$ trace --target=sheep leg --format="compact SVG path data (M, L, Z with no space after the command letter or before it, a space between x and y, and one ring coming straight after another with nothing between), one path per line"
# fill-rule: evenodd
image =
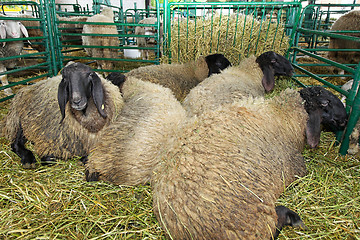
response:
M31 151L25 148L25 144L27 140L23 134L23 130L20 125L20 127L16 135L16 137L14 141L11 145L12 151L18 155L21 159L21 162L24 168L26 169L35 168L35 165L36 161L35 157Z
M1 75L0 78L0 80L3 86L5 86L9 84L7 79L7 75ZM5 94L8 96L13 94L13 92L11 88L7 88L5 89L4 90ZM0 72L5 72L6 70L6 69L1 63L0 65Z
M98 181L99 181L99 172L94 172L90 173L88 169L86 169L85 174L85 178L87 182Z
M307 229L307 228L303 222L298 214L291 210L283 206L277 206L275 209L278 217L278 221L276 227L276 231L273 236L270 240L273 240L277 238L280 233L281 229L285 226L290 226L303 229Z
M41 161L41 165L45 166L50 165L52 165L56 163L56 159L55 156L51 155L46 156L42 157L40 163Z

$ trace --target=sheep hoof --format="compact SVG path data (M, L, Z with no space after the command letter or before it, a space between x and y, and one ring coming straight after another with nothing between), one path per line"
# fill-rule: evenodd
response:
M87 182L99 181L99 174L98 172L94 172L90 173L89 170L86 170L85 173L85 178Z
M34 163L24 163L23 166L24 169L35 169L36 168L36 164Z

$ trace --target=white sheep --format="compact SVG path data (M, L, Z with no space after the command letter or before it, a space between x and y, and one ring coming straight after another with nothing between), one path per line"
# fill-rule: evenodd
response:
M287 186L297 178L306 175L305 163L301 153L306 141L312 148L318 144L320 137L320 123L331 124L335 127L343 128L346 121L346 111L340 100L330 92L320 87L303 89L299 92L289 89L272 99L265 100L264 97L248 98L222 106L213 111L206 111L195 121L182 128L182 134L172 142L172 146L161 157L162 161L154 171L152 183L153 191L153 205L156 217L166 233L173 239L257 239L270 239L276 236L276 228L281 228L284 221L279 221L275 206L276 200Z
M195 115L200 115L203 111L214 109L221 105L235 101L243 97L252 96L262 96L273 89L275 85L275 76L281 75L292 76L293 68L290 62L284 57L274 52L270 51L262 54L258 57L253 56L242 60L239 65L230 67L224 70L219 74L211 76L203 81L193 88L183 101L183 106L190 116Z
M67 21L72 23L60 23L58 24L58 28L61 33L61 40L63 45L81 45L82 43L82 37L79 36L75 36L63 35L68 33L73 34L71 33L81 34L83 31L83 23L77 23L80 22L85 22L87 21L89 17L87 16L79 16L63 17L57 16L58 21Z
M162 24L160 21L160 30L158 31L155 27L151 26L136 26L135 29L134 33L137 35L147 35L151 37L138 37L136 38L138 47L147 47L147 48L151 47L155 48L157 45L161 45L161 38L162 40L163 30ZM145 18L139 21L138 24L150 24L155 25L158 21L158 19L154 17L148 17L150 18ZM154 50L146 49L141 49L141 55L143 59L150 59L152 54L149 53L154 53ZM159 34L159 40L160 42L157 42L157 40L155 36L158 32Z
M84 46L100 46L100 48L85 48L85 50L89 56L96 58L118 58L118 49L120 42L118 36L102 36L105 34L112 34L117 35L118 33L116 25L93 25L85 24L83 27L83 34L97 34L93 36L82 36L82 41ZM86 22L97 23L114 23L114 16L113 12L111 8L104 8L101 13L88 18ZM112 60L96 60L99 68L109 70L114 69L114 64ZM114 46L116 48L110 48Z
M175 137L180 128L186 120L186 114L180 103L174 97L170 89L161 86L150 82L145 82L132 77L127 77L121 88L125 104L117 119L103 131L103 133L96 146L91 151L86 166L86 181L104 180L115 184L128 185L135 185L147 183L150 179L154 168L159 161L159 156L164 153Z
M342 16L334 22L331 28L332 31L358 31L354 33L341 33L345 35L353 36L359 38L360 36L360 10L352 10ZM360 61L360 51L329 51L328 55L329 59L340 63L347 64L358 64ZM354 41L336 38L330 38L329 49L360 49L360 42L356 42ZM343 69L341 72L344 73Z
M205 57L201 56L195 61L182 64L169 64L151 65L137 68L125 74L126 76L130 76L138 78L144 81L147 81L159 84L172 90L175 96L179 101L183 100L190 90L206 78L215 73L220 73L224 69L231 65L229 61L221 54L213 54Z
M0 39L14 39L18 38L29 37L26 27L19 21L13 20L0 20ZM0 58L10 57L13 56L20 55L22 51L24 45L23 41L13 41L9 42L2 42L0 45ZM1 60L0 65L0 73L7 71L7 68L14 68L16 64L14 59L11 60ZM0 78L3 86L8 85L7 75L1 75ZM13 93L11 88L7 88L3 91L8 95L12 95Z
M8 114L6 118L5 126L3 130L4 135L10 140L12 149L21 159L24 168L34 167L35 162L35 158L31 151L27 150L25 146L26 141L31 141L34 145L34 150L44 164L54 158L67 159L77 156L84 157L88 155L91 148L95 144L102 129L111 123L115 118L123 105L123 101L119 88L100 77L88 66L81 63L74 63L68 65L62 70L62 74L39 82L33 85L22 88L16 95L13 100Z

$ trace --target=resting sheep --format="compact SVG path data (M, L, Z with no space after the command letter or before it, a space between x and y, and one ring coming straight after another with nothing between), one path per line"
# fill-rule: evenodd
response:
M278 96L266 100L262 97L248 98L222 106L213 111L204 112L197 120L182 129L182 135L172 142L172 147L162 155L162 161L154 171L152 184L153 190L153 205L156 217L167 234L173 239L257 239L269 239L276 235L276 228L282 228L277 223L278 218L275 207L275 201L289 184L297 178L306 175L305 163L301 153L306 141L312 148L318 144L320 137L320 124L331 125L340 129L346 124L346 114L344 106L338 98L328 91L320 87L305 88L299 92L288 89Z
M5 122L4 135L10 140L13 151L18 154L24 167L27 168L34 167L35 159L31 151L27 150L24 145L27 140L33 143L35 151L44 163L54 158L68 159L75 156L83 157L87 156L91 147L95 144L102 129L113 121L123 105L123 101L119 89L108 81L101 78L88 66L81 63L74 63L67 66L62 70L62 74L54 77L23 88L18 92L14 98Z
M151 37L137 37L137 43L138 47L147 47L147 48L151 47L155 48L158 43L155 37L155 36L158 32L158 31L155 27L145 26L147 27L141 26L136 26L135 29L135 34L138 35L147 35ZM153 17L148 17L150 18L145 18L139 21L138 24L150 24L154 25L158 22L157 18ZM141 55L143 59L150 59L151 54L149 53L154 51L155 50L143 49L139 51L141 51ZM162 37L163 33L162 27L162 23L160 23L159 39L163 38ZM159 46L161 43L161 39L160 41Z
M220 74L214 75L206 79L193 88L183 101L183 106L190 116L194 115L198 115L207 110L213 109L223 104L230 103L243 97L252 96L263 96L265 92L269 92L274 88L275 82L275 76L281 75L292 76L293 68L290 62L284 57L274 52L270 51L262 54L257 58L253 56L242 60L238 66L233 66L226 69Z
M183 100L190 90L206 78L215 73L220 73L224 69L231 65L229 61L221 54L213 54L205 57L201 56L194 62L190 62L183 64L171 64L151 65L137 68L125 74L127 76L135 77L144 81L147 81L159 84L172 90L175 96L179 101Z
M332 31L360 31L360 10L352 10L345 14L335 21L331 28ZM329 51L328 55L329 59L340 63L349 64L358 64L360 61L360 51ZM336 38L330 38L329 49L360 49L360 42L356 42L354 41ZM360 38L360 33L358 32L356 33L338 33L340 34L352 36Z
M82 36L82 41L84 46L100 46L100 48L84 48L88 55L94 58L118 58L118 49L120 42L118 36L104 36L104 34L111 34L118 35L117 27L114 25L95 25L85 24L83 27L83 34L96 34L92 36ZM114 16L113 12L111 8L104 8L101 13L88 18L86 22L91 23L114 23ZM105 69L109 70L114 69L114 64L112 60L96 60L98 65L100 69ZM116 48L109 48L114 47Z
M26 27L19 21L13 20L0 20L0 39L14 39L18 38L29 37ZM0 58L4 58L13 56L20 55L24 46L23 41L12 41L10 42L4 42L0 43ZM0 65L0 73L7 71L7 68L14 68L16 64L16 59L12 59L10 60L1 60ZM5 75L1 75L0 78L3 86L8 85L7 76ZM9 95L13 94L11 88L7 88L4 90L5 94Z
M170 89L161 86L157 84L142 81L132 77L127 77L121 88L124 100L124 106L115 122L106 128L101 136L98 143L89 156L86 165L86 180L91 181L104 180L115 184L130 185L144 184L150 180L155 165L157 164L159 155L166 151L180 127L186 119L186 114L180 103L174 97ZM108 76L111 78L113 73Z

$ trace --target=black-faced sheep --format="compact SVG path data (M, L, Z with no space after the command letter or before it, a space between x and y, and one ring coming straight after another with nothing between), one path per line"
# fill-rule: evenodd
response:
M21 89L14 98L5 122L4 134L11 142L12 149L21 159L22 164L26 168L34 167L35 159L33 154L25 148L24 143L28 140L34 144L34 150L44 163L53 158L68 159L75 156L83 157L87 156L91 147L96 143L99 134L105 126L109 125L117 115L123 104L123 100L119 89L108 81L101 78L88 66L81 63L74 63L67 66L62 70L62 74Z
M14 38L18 38L29 37L28 32L26 28L20 21L12 20L0 20L0 39ZM24 45L23 41L12 41L10 42L6 42L0 43L0 58L10 57L13 56L20 55ZM0 73L7 71L7 68L11 68L15 67L16 63L16 59L9 60L1 60L0 67ZM2 85L8 85L7 76L5 75L1 75L0 78ZM11 88L7 88L3 91L8 95L10 95L13 93Z
M159 84L172 90L175 96L179 101L183 100L190 90L206 78L215 73L220 73L224 69L231 65L229 61L221 54L214 54L204 57L199 57L196 61L183 64L165 64L140 67L125 74L127 76L135 77L144 81L147 81Z
M82 41L84 46L100 46L100 48L85 48L85 50L89 56L96 58L118 58L118 49L115 47L119 47L120 42L118 36L104 36L104 34L112 34L117 35L118 33L117 29L115 25L95 25L85 24L83 27L83 34L96 34L92 36L82 36ZM86 22L99 23L114 23L114 16L113 12L111 8L104 8L101 13L88 18ZM99 68L109 70L114 68L114 61L110 60L96 60ZM109 48L114 47L116 48Z
M163 154L162 161L154 171L152 184L155 215L166 233L173 239L256 239L270 239L275 233L278 217L275 207L275 201L289 184L297 178L306 175L305 163L301 153L306 141L312 148L318 144L320 137L320 124L325 122L339 128L343 127L346 122L346 112L340 100L330 92L320 87L303 89L299 92L287 89L278 96L266 100L262 97L256 98L248 98L222 106L213 111L204 112L197 120L182 129L182 135L173 142L171 148Z
M252 96L262 96L273 89L275 84L275 76L281 75L292 76L293 68L290 62L284 57L274 52L270 51L262 54L257 58L253 56L242 60L238 66L233 66L226 69L221 73L210 77L206 79L193 88L183 101L183 106L190 116L200 114L204 111L213 109L221 105L235 101L243 97Z
M159 155L163 154L170 145L180 128L186 120L186 114L180 103L174 97L171 90L160 85L139 80L133 77L127 77L121 88L124 100L124 106L117 119L103 131L102 135L95 148L91 150L86 166L86 181L104 180L112 183L126 185L133 185L144 184L150 180L154 167L159 161Z
M135 29L135 34L138 35L147 35L151 37L137 37L137 43L138 47L155 47L158 43L155 37L158 31L155 27L147 26L146 27L142 26L136 26ZM137 23L142 24L151 24L153 25L157 23L157 18L151 17L147 18L144 18ZM141 50L141 55L143 59L150 59L151 55L150 53L155 51L154 50L144 49ZM161 40L163 33L162 23L160 23L160 28L159 33L160 43L158 44L161 44Z
M332 31L337 31L341 30L346 31L359 31L356 33L340 33L340 34L352 36L360 38L360 10L353 10L343 15L337 20L334 23L331 28ZM348 64L352 63L357 64L360 62L360 51L329 51L328 57L332 60L340 63L344 63ZM329 49L360 49L360 42L356 42L354 41L336 38L330 38Z

